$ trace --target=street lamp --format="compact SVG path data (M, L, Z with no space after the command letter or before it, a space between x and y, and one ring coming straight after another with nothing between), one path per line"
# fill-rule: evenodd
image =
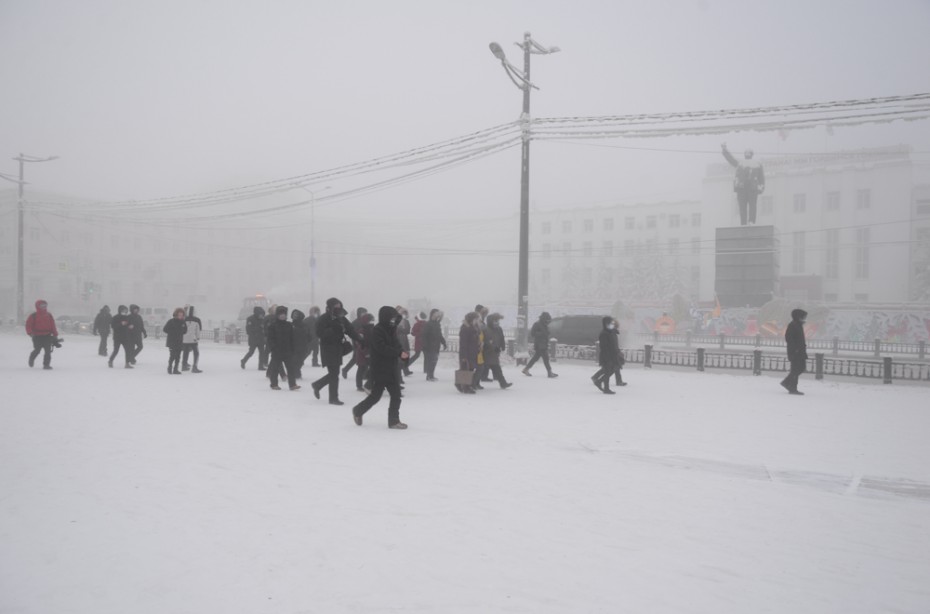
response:
M561 50L557 47L544 47L532 39L530 32L525 32L523 43L514 43L524 51L524 68L521 72L507 60L504 52L499 44L492 42L489 46L492 53L501 63L508 76L517 87L523 91L523 108L521 116L522 136L521 187L519 264L518 283L517 348L518 356L526 356L528 331L528 294L529 192L530 112L530 90L539 88L530 81L530 54L551 54Z
M43 158L21 154L13 159L19 161L19 179L14 182L18 184L18 231L17 264L17 322L22 325L25 319L24 298L24 187L26 183L24 179L24 165L28 162L45 162L55 160L59 156L52 156Z
M316 305L315 296L315 287L316 265L314 249L315 223L315 192L321 192L329 189L333 186L325 186L315 191L303 186L299 186L311 195L310 207L311 215L310 240L310 299L311 307Z

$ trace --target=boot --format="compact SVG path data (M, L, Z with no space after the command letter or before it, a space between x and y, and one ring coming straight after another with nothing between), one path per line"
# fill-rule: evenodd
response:
M172 368L170 364L169 364L167 368L167 372L169 375L172 374Z
M548 374L548 378L557 378L558 376L559 375L555 373L550 371Z
M591 377L591 379L596 388L600 389L598 390L603 390L599 379L597 375L595 375Z
M108 366L109 368L113 368L113 363L111 359L109 362L108 360Z
M240 361L241 368L244 370L246 365L246 361L244 359Z
M404 430L408 428L408 427L405 423L399 422L388 426L389 429L401 430Z
M611 395L615 394L615 391L611 390L606 383L605 384L602 390L603 393Z
M173 369L172 374L181 374L181 371L175 365L174 371Z
M500 384L501 389L506 389L512 386L513 384L505 381Z
M525 368L521 371L524 375L528 376L532 376L530 372L529 372L527 368Z
M133 369L132 363L126 363L124 366L124 368L131 369Z
M191 370L191 369L190 365L184 364L186 365L182 365L182 369L183 371L187 371Z
M197 366L193 366L191 373L202 373L202 369L201 371Z
M330 400L329 403L330 405L334 405L339 406L344 405L344 402L341 401L337 399L335 400Z

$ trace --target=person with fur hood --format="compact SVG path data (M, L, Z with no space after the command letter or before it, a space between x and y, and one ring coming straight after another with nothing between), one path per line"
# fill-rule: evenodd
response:
M388 428L400 430L406 429L407 425L399 420L399 412L401 401L401 393L399 377L399 363L409 358L409 353L401 348L397 335L397 326L403 318L394 307L382 306L378 313L378 323L373 329L370 342L370 368L372 388L371 393L352 409L353 418L356 425L362 426L364 414L380 400L385 389L389 392L390 400L388 411Z
M314 395L319 400L322 388L328 387L329 395L329 403L333 405L344 405L338 396L340 368L344 354L350 353L354 346L344 338L348 335L353 341L358 341L359 337L357 333L346 318L346 312L341 301L334 297L326 300L326 312L319 317L317 324L317 335L320 341L322 366L327 370L326 374L312 384Z
M798 390L798 381L801 374L805 372L808 356L806 350L806 341L803 327L808 314L805 310L797 308L791 312L792 321L788 324L785 334L785 338L790 369L789 373L780 384L792 395L803 395L804 393Z
M52 369L51 364L52 346L61 347L58 338L58 333L54 318L47 308L47 301L40 299L35 302L36 311L28 316L25 324L26 332L32 339L33 349L29 356L28 362L29 366L33 367L38 354L44 350L43 361L43 369L48 370Z

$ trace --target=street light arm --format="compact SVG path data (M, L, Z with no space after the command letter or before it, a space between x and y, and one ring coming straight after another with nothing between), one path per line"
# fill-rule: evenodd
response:
M21 181L17 178L11 175L3 174L5 173L0 173L0 178L4 179L13 183L25 185L28 185L29 183L25 181Z

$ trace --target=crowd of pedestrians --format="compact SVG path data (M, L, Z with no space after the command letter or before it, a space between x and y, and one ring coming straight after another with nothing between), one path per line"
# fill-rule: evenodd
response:
M388 424L391 429L406 429L398 416L406 378L415 375L410 368L421 355L426 382L439 381L435 374L440 351L448 349L442 326L443 312L438 309L418 313L412 327L405 307L382 306L376 318L363 307L358 307L351 323L341 300L334 298L327 299L323 313L314 305L306 315L298 309L272 305L267 314L262 307L255 307L245 326L249 349L239 362L243 370L253 355L258 354L258 370L264 373L272 390L280 390L279 382L286 379L289 389L297 392L307 358L325 373L310 385L317 400L326 389L328 404L344 406L339 394L340 376L346 380L354 366L356 388L367 396L352 408L353 420L360 426L364 416L387 391L389 395ZM506 350L506 340L501 324L503 316L480 304L465 315L459 330L456 388L464 394L475 394L485 387L481 384L497 382L501 389L511 388L501 365L501 356ZM104 305L94 320L93 332L100 337L99 356L107 356L107 340L112 334L112 349L107 362L110 368L122 349L125 369L133 368L148 336L138 305L118 305L116 316ZM179 375L184 371L203 373L199 366L199 342L203 325L192 306L176 309L163 327L169 352L167 374ZM615 394L609 383L625 387L621 372L625 361L619 345L619 325L615 319L606 315L599 338L599 369L590 379L603 394ZM46 301L38 300L25 325L34 346L27 362L31 368L44 350L43 368L50 371L52 350L62 344ZM792 394L798 395L798 377L804 372L807 358L803 326L807 312L795 309L785 335L791 371L780 384ZM532 377L531 368L541 359L549 378L556 378L549 360L551 314L543 311L529 332L535 352L521 372Z

